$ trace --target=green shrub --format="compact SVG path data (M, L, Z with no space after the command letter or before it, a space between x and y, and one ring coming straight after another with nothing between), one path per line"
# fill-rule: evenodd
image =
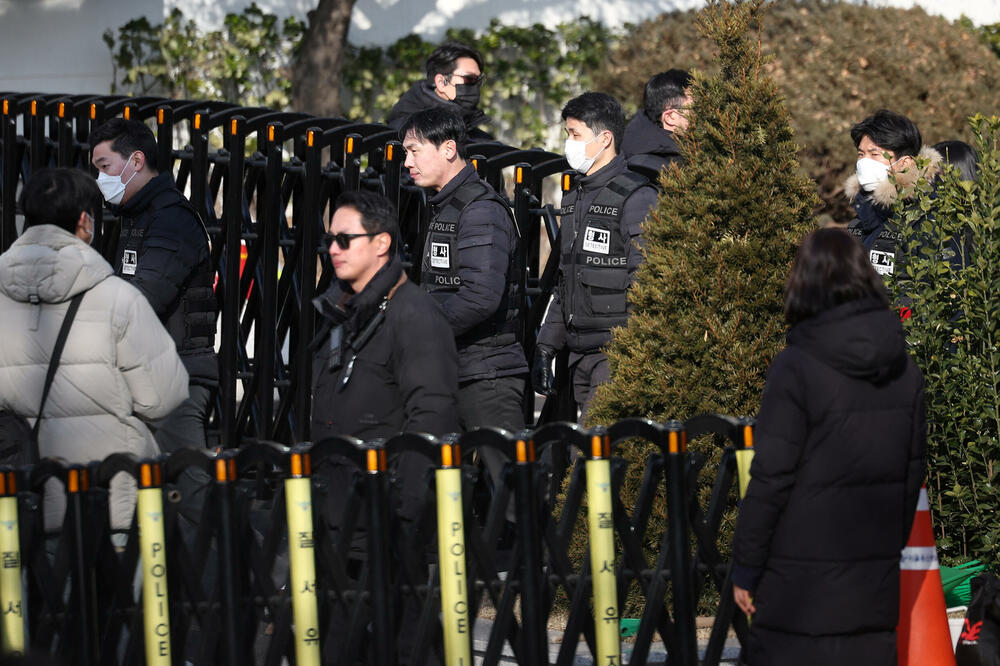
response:
M979 39L980 30L928 15L921 9L902 10L819 0L779 0L770 6L762 35L763 49L774 57L764 68L783 93L800 148L798 156L806 173L818 183L824 212L841 223L853 217L842 191L842 185L856 159L848 128L879 108L888 107L912 118L920 127L928 144L948 139L972 140L966 119L977 112L994 113L1000 96L1000 62ZM636 26L611 53L601 71L594 74L595 86L637 106L645 80L654 73L674 66L714 73L710 45L698 38L696 27L699 11L666 14Z
M661 178L662 191L657 207L643 227L645 260L628 295L633 308L626 328L616 329L608 351L612 380L600 388L588 411L592 423L609 423L626 416L645 416L655 420L684 419L707 411L741 416L756 414L768 364L783 345L783 284L800 238L814 225L812 210L817 204L814 184L799 173L792 128L782 95L767 71L768 59L760 54L758 39L762 0L735 3L713 2L698 17L698 28L718 52L708 75L696 74L690 128L679 138L686 165L667 170ZM641 482L641 466L649 450L638 446L625 451L631 463L624 494L634 497ZM718 466L717 450L710 442L694 442L691 447L711 456L700 489L706 497ZM651 519L650 536L661 534L666 522L662 502ZM723 529L722 543L728 548L731 525Z
M945 174L937 184L921 183L912 204L897 210L905 255L900 260L892 286L898 298L910 298L912 314L905 326L911 354L925 374L928 423L928 465L927 484L939 551L947 564L975 558L994 565L1000 562L1000 525L995 518L1000 506L1000 464L996 461L1000 434L1000 294L1000 119L977 116L970 123L980 157L978 181L962 181L954 170ZM957 242L960 253L954 264L942 258L948 251L949 241L968 237L971 243Z

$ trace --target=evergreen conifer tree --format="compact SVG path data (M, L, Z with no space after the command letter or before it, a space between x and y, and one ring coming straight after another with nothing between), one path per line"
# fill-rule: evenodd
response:
M686 163L672 166L661 177L661 197L643 227L645 260L630 291L631 313L627 327L616 330L608 351L612 377L591 402L589 422L606 424L627 416L644 416L656 420L683 419L706 412L741 415L755 415L769 362L784 345L783 286L800 238L813 227L813 211L818 203L814 183L801 174L788 115L778 87L765 74L759 39L763 0L728 3L715 0L699 15L699 31L717 45L718 74L708 77L695 72L691 124L679 140ZM637 462L645 460L646 450L629 450L625 455ZM637 489L640 479L629 476L626 491ZM629 465L637 476L642 465Z

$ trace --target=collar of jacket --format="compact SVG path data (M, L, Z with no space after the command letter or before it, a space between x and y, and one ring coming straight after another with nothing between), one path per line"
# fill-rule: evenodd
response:
M650 154L668 157L680 156L680 149L674 137L673 133L656 124L647 117L644 112L640 111L635 115L626 128L621 145L621 154L626 160L633 155Z
M337 280L320 296L314 299L313 303L320 315L329 321L333 327L351 320L351 328L359 330L377 310L383 298L391 295L405 279L401 262L395 255L376 273L360 293L355 294L345 282Z
M579 179L579 187L584 191L593 191L604 187L615 177L626 171L626 163L623 155L617 154L610 162L596 172L589 175L584 176Z
M900 191L905 192L906 199L912 196L913 188L922 176L931 182L941 171L941 164L943 159L939 152L928 146L923 146L917 157L917 161L927 163L921 168L912 167L895 174L895 183L888 179L880 183L868 196L872 203L885 209L891 209L899 196ZM844 193L852 203L862 190L855 172L844 182Z
M400 109L409 115L431 107L438 107L448 109L461 115L468 131L490 120L478 106L472 109L465 109L452 101L444 99L438 96L433 85L424 80L416 83L399 100Z
M123 205L108 205L109 209L117 216L135 217L145 211L157 195L166 190L176 187L173 175L170 171L163 171L153 178L141 189L137 192Z
M456 190L467 182L479 180L479 176L471 162L467 162L464 168L443 187L442 189L429 199L429 203L434 207L439 208L445 204L454 194Z

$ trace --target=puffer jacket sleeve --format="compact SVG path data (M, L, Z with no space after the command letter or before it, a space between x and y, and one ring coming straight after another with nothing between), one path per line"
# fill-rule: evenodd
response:
M120 299L122 316L116 323L116 346L117 364L124 377L132 396L134 413L145 419L161 418L167 415L188 397L188 375L178 355L173 341L162 325L153 309L146 299L137 289L123 282Z
M751 468L751 478L746 497L742 500L734 538L733 559L733 579L735 584L752 591L767 560L774 531L794 485L796 472L807 437L808 425L807 410L804 401L804 389L795 368L792 355L786 350L776 358L769 371L755 430L755 453Z

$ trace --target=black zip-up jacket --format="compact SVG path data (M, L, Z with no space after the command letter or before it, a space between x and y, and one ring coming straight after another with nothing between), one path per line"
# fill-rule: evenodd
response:
M495 199L485 198L471 202L462 209L454 232L443 223L441 230L435 227L459 188L470 183L482 183L488 194L493 194L492 188L481 180L471 163L430 199L434 214L424 247L422 286L438 301L456 337L459 363L459 381L520 375L529 371L523 349L516 335L520 325L520 301L521 297L518 253L519 237L508 208ZM458 287L435 285L432 272L448 280L458 280ZM431 257L432 250L443 245L450 247L447 257Z
M682 161L679 147L674 138L673 133L660 127L649 119L641 110L633 118L626 127L621 146L621 152L630 167L640 167L657 172L672 163Z
M754 626L791 634L812 635L848 634L892 630L898 622L900 552L908 539L925 470L926 440L923 376L906 352L903 331L896 313L873 299L846 303L795 325L787 335L788 346L771 363L755 431L755 450L747 496L742 501L734 539L733 583L755 592Z
M410 89L405 92L390 111L385 121L392 129L398 129L403 125L407 118L417 112L436 107L445 108L461 115L466 126L470 141L493 141L493 136L478 127L490 120L480 108L466 109L453 102L439 97L432 86L428 84L424 79L413 84Z
M218 381L218 365L214 349L217 312L213 286L215 273L211 258L207 231L191 205L177 188L171 172L164 172L157 175L121 206L108 206L121 220L121 233L113 261L115 274L129 282L144 294L172 338L193 384L212 386Z
M312 440L317 441L335 435L349 435L365 440L390 437L401 432L420 432L437 435L459 431L457 415L457 356L451 330L438 305L415 284L407 280L400 284L385 307L384 317L364 346L359 349L348 382L343 383L351 355L350 347L376 315L385 298L401 279L403 266L394 257L372 279L360 294L354 294L341 282L335 281L324 294L312 301L323 321L316 339L313 376ZM332 361L339 353L340 363Z
M595 352L611 340L611 327L623 325L627 314L625 294L641 261L641 226L657 199L656 189L647 184L634 191L625 201L619 222L607 237L602 229L588 234L588 212L597 195L614 179L627 171L625 159L619 155L595 173L580 178L572 197L572 211L567 211L564 203L559 236L561 252L559 282L537 340L537 344L557 350L565 346L575 353ZM587 261L615 262L615 268L588 266ZM614 256L619 249L623 256Z

